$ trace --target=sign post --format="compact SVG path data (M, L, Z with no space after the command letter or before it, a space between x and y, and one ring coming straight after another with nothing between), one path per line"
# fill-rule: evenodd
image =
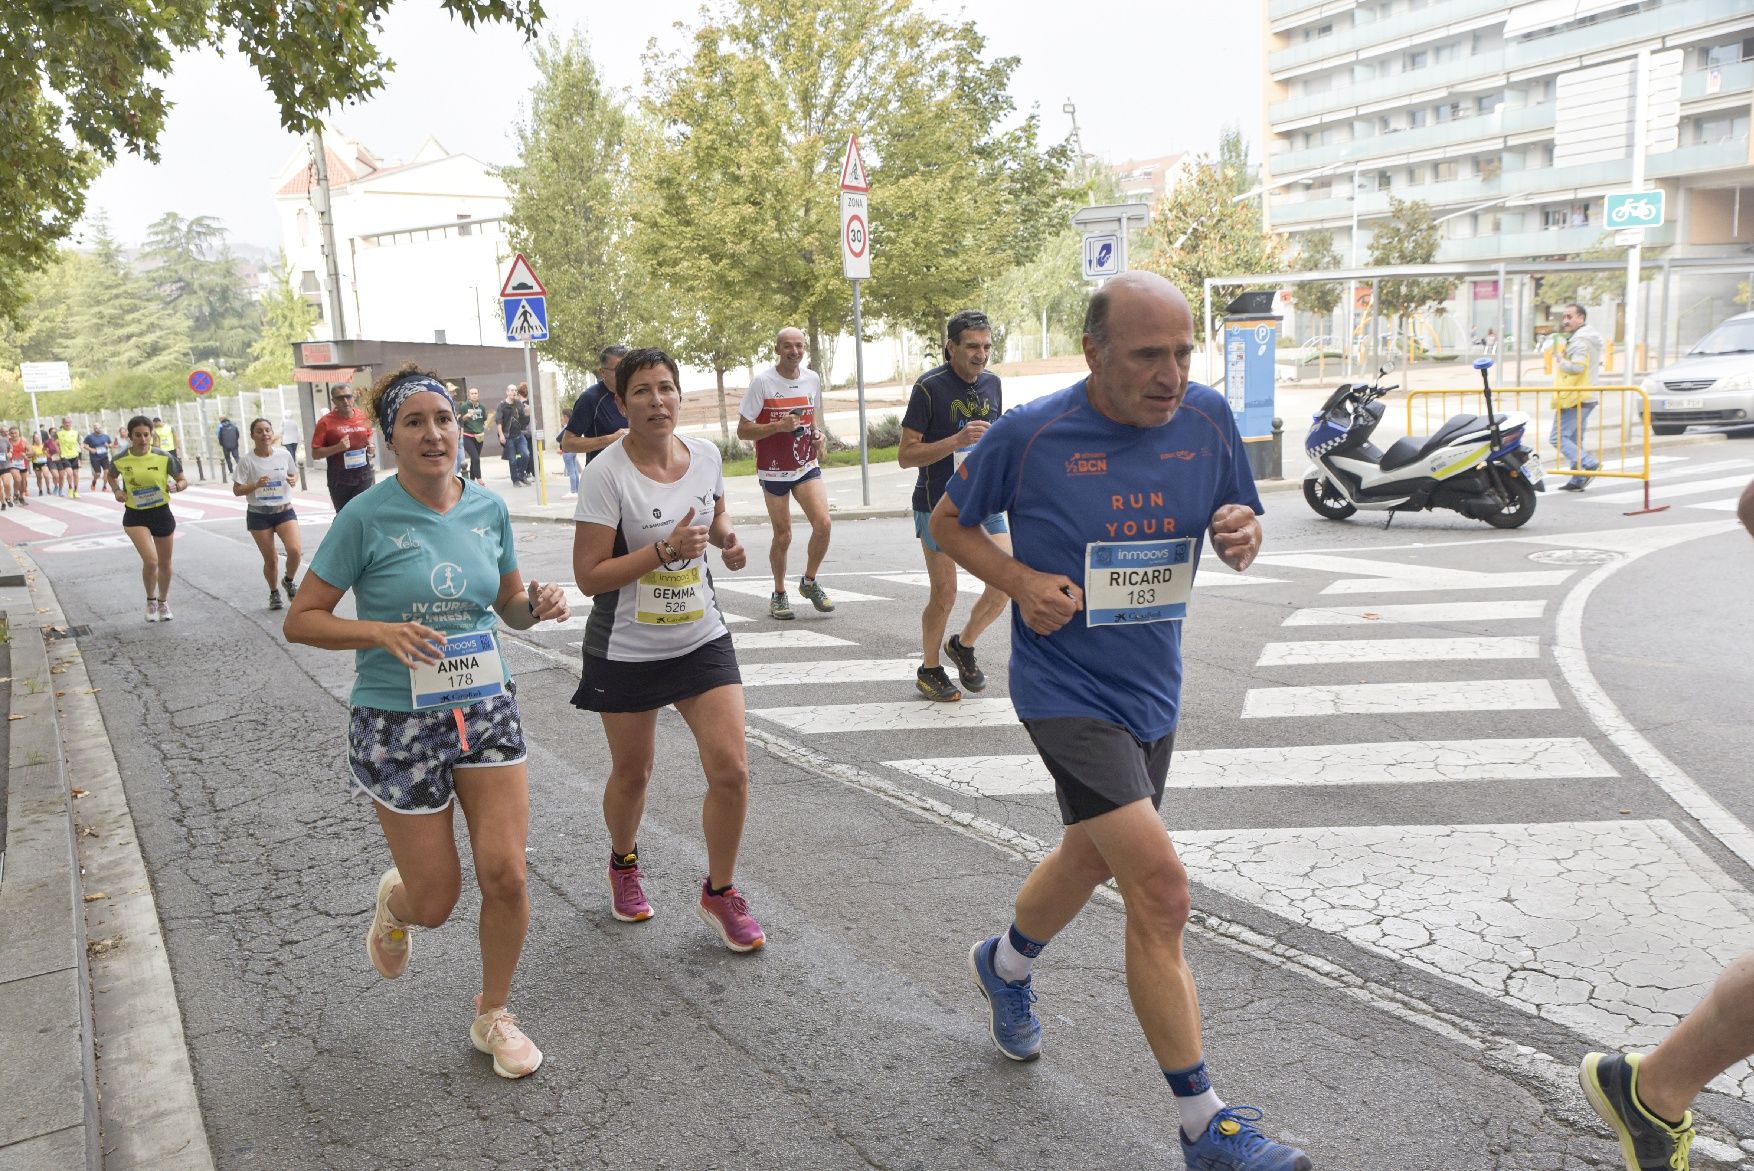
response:
M32 432L40 430L42 421L36 395L40 392L67 391L72 389L69 364L65 361L21 362L21 373L24 389L30 394L33 419L31 427Z
M522 253L517 253L502 285L500 293L507 340L523 342L526 385L530 391L534 432L532 439L539 502L543 507L548 504L543 455L544 432L542 422L539 371L533 360L533 342L549 339L545 290Z
M861 281L870 278L870 224L868 198L869 182L855 134L849 134L840 180L841 240L844 276L852 281L855 354L862 502L866 507L871 504L866 413L866 394L862 350L862 328Z
M1149 221L1151 206L1141 203L1114 205L1093 205L1081 209L1072 216L1072 223L1082 229L1081 274L1084 280L1102 281L1129 271L1128 254L1128 236L1134 226L1144 227Z
M1642 256L1643 228L1660 226L1664 216L1663 191L1645 191L1650 88L1651 50L1640 49L1636 61L1631 188L1631 193L1608 196L1604 203L1604 220L1608 228L1629 229L1624 234L1633 238L1628 249L1624 296L1625 363L1623 381L1631 382L1637 370L1639 317L1638 297Z
M198 443L191 446L187 433L180 437L183 452L193 453L201 481L205 482L204 456L207 452L208 432L204 409L205 396L213 390L215 384L212 373L203 369L195 369L188 375L187 384L196 397ZM216 469L224 466L222 456L216 465Z

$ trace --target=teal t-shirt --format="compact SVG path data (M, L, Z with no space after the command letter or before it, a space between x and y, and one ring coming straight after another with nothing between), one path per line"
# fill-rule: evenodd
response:
M496 628L499 619L493 608L502 576L518 568L507 506L500 497L464 479L459 503L442 515L410 497L397 477L389 477L353 499L336 515L311 564L311 572L338 589L353 591L359 619L390 622L415 621L448 634ZM349 700L353 706L400 711L414 711L409 670L385 649L371 648L356 651L356 681Z

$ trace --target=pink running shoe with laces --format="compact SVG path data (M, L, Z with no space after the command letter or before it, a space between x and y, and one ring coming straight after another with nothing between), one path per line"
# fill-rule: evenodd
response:
M375 969L386 979L396 979L405 971L411 951L410 927L397 919L389 909L388 900L393 890L400 882L399 870L392 867L381 878L377 894L376 910L366 938L368 954Z
M697 910L702 921L715 930L727 948L737 952L748 952L761 948L765 942L763 930L750 913L746 902L733 885L716 895L711 892L710 879L703 879L701 897Z
M481 995L477 994L474 1001L477 1014L470 1030L471 1040L477 1051L492 1055L494 1072L503 1078L518 1079L534 1073L542 1063L543 1054L519 1027L516 1017L503 1007L484 1013L480 1013Z
M612 914L615 919L624 922L642 922L652 917L653 909L643 892L641 871L637 865L621 868L611 865L608 870L608 878L612 896Z

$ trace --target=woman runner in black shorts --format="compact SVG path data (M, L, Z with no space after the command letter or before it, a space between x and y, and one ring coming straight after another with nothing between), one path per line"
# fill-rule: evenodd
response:
M142 559L142 575L146 591L145 618L146 622L171 621L173 616L167 602L172 573L172 557L175 520L168 497L188 487L178 455L153 447L154 428L149 418L137 415L128 421L129 448L113 459L105 480L116 499L124 504L123 527Z

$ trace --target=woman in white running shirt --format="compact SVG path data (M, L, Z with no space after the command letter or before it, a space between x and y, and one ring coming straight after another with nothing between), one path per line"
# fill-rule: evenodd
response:
M266 418L256 418L249 424L253 448L238 457L234 473L233 495L247 496L246 527L262 555L264 575L269 589L269 610L283 609L282 585L287 599L296 595L295 577L302 557L296 514L292 506L292 492L297 480L296 464L286 448L275 444L273 426ZM284 573L280 573L276 537L285 549L286 563Z
M720 454L712 444L675 433L682 406L677 364L661 350L643 349L626 354L615 373L615 396L628 420L627 434L586 466L579 489L573 558L577 588L595 598L583 645L583 670L574 705L600 714L613 758L602 805L612 847L608 873L612 914L621 921L642 922L654 913L643 889L636 841L654 761L657 712L673 703L694 733L707 783L703 817L709 871L699 890L697 913L731 950L745 952L764 946L765 936L732 882L747 804L748 772L741 676L707 567L706 548L718 547L726 570L741 571L747 560L726 512Z

